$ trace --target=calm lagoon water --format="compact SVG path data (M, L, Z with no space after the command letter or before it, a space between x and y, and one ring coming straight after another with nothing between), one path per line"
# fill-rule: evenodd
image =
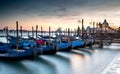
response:
M97 48L98 47L90 48L82 48L75 50L73 50L69 52L58 52L57 54L53 55L41 55L37 58L33 60L28 60L14 61L10 61L0 60L0 74L99 74L111 61L116 56L120 53L120 44L114 43L113 43L109 46L104 46L103 49ZM5 42L6 42L5 38L2 38L1 36L0 41Z

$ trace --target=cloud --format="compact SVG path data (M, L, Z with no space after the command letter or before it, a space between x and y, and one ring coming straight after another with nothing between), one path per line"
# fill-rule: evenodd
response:
M120 5L119 6L120 0L0 0L0 11L1 9L0 15L1 16L0 18L16 16L21 15L30 16L30 15L45 17L55 17L55 18L57 17L76 16L84 14L94 13L98 13L102 11L105 12L109 10L111 11L111 10L115 11L119 9Z

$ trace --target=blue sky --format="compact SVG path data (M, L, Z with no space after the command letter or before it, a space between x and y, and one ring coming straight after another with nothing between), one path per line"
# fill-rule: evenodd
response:
M107 19L110 24L118 26L120 23L119 19L120 13L120 0L0 0L0 24L1 28L5 26L9 26L12 30L14 27L15 21L19 21L21 25L25 27L25 30L28 26L30 27L26 29L28 29L32 26L36 25L48 27L46 26L53 26L53 28L59 27L64 27L64 28L69 26L70 28L77 27L80 23L77 22L78 20L85 19L85 26L88 26L88 22L94 22L92 21L99 22L103 22L104 19Z

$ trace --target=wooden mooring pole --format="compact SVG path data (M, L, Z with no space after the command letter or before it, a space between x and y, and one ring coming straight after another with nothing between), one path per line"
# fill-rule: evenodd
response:
M22 39L22 26L20 26L20 33Z
M17 31L16 35L17 33L16 38L16 48L18 51L18 21L16 21L16 33Z
M70 28L68 28L68 43L70 40Z
M82 40L84 40L84 27L83 22L84 24L84 19L82 19Z
M7 40L7 44L8 42L8 27L5 27L4 34L5 32L5 36Z
M38 34L37 36L38 32L38 25L36 25L36 40L38 36Z
M41 36L43 36L43 29L41 25Z
M102 41L103 37L102 30L102 25L101 28L100 37L99 48L103 48L103 39Z
M51 27L49 25L49 46L51 42Z
M32 25L32 36L34 39L34 27Z
M37 39L38 35L37 36L38 32L38 25L36 25L36 47L35 45L36 49L38 47L37 43Z

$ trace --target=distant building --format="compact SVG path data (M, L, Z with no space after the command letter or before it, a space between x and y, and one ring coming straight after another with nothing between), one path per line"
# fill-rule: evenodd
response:
M103 29L105 26L105 28L109 28L110 27L109 24L106 19L105 19L103 23L102 24Z
M106 19L105 19L103 23L97 23L95 28L92 27L92 29L89 25L86 29L87 34L88 33L100 33L101 32L101 28L102 28L102 32L105 33L114 33L115 32L109 25L109 24ZM93 32L93 31L94 31L95 32Z

